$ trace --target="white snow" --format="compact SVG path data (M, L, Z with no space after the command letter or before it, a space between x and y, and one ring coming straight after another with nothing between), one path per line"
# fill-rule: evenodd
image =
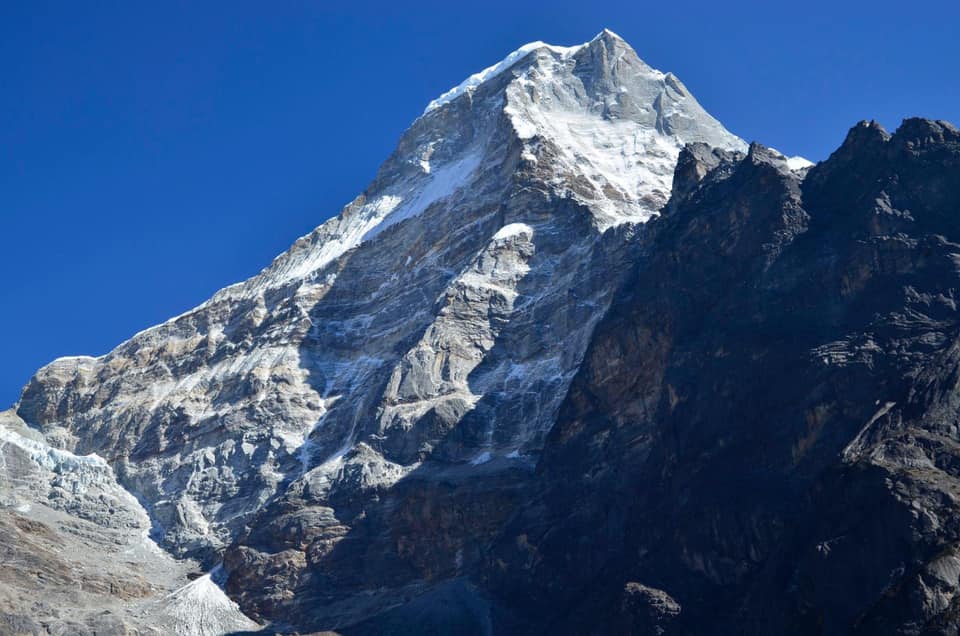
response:
M72 504L76 499L65 499L60 495L51 499L47 494L47 488L55 486L59 492L66 492L72 497L88 497L92 495L103 501L104 497L117 498L115 503L120 503L137 517L137 524L141 531L134 544L128 551L143 547L152 553L159 553L160 549L149 537L151 524L149 516L137 497L118 483L114 472L104 459L95 454L82 456L49 446L45 441L31 439L0 423L0 492L4 485L21 480L19 474L10 474L3 448L8 444L20 449L47 474L37 482L38 487L46 481L47 487L42 487L32 495L35 502L74 514ZM18 500L16 510L26 514L32 510L31 502Z
M799 155L793 156L787 156L778 150L772 147L768 147L769 150L776 154L786 162L788 168L793 171L804 169L815 165L813 162Z
M615 97L607 96L603 103L586 100L577 81L570 79L570 71L563 55L546 56L524 70L506 89L505 111L518 137L525 142L521 156L527 161L538 162L538 150L546 146L560 152L553 157L557 172L581 175L586 180L567 193L590 204L600 229L625 222L644 222L653 217L669 197L676 160L683 145L691 141L703 141L740 150L746 150L746 144L725 130L706 113L689 94L679 89L677 80L638 61L629 62L637 72L618 75L618 81L634 84L630 89L621 85L619 89L644 102L632 116L614 116L620 107ZM685 134L668 134L660 130L660 120L675 122ZM627 53L622 48L613 66Z
M70 356L62 356L56 359L57 361L65 363L73 363L79 365L77 366L91 365L97 361L96 357L85 355L74 355Z
M473 172L478 168L483 157L480 152L468 152L457 159L441 165L433 165L426 158L418 161L423 171L419 178L392 185L379 195L353 209L348 208L343 214L330 220L313 233L298 240L292 249L278 256L270 267L257 278L273 286L304 278L325 267L347 252L392 226L420 214L433 204L452 195L462 186L466 185Z
M80 492L93 483L102 483L114 480L112 468L100 457L95 454L79 456L64 450L56 449L46 444L25 437L9 429L5 425L0 425L0 440L3 444L10 443L24 451L35 463L52 472L73 477L72 481L75 491Z
M642 205L643 200L666 202L671 188L673 170L682 144L676 139L659 134L655 129L646 128L630 120L610 121L595 113L575 110L558 109L551 112L539 107L531 108L511 102L506 111L521 139L531 139L537 136L549 139L562 151L561 159L587 180L592 187L594 205L616 222L629 219L644 221L654 214L657 204Z
M374 227L398 207L402 201L400 197L392 195L384 195L375 199L364 207L355 220L351 218L349 223L341 223L341 232L330 237L319 246L310 250L306 257L283 273L285 280L301 278L325 266L361 242L369 230Z
M604 29L591 40L582 44L567 47L548 44L541 41L536 41L525 44L512 52L499 62L472 75L455 87L449 90L430 102L423 112L424 115L450 102L464 94L472 91L482 84L496 77L533 52L542 49L546 49L555 53L562 59L566 59L572 56L589 44L606 35L622 40L619 35L608 29Z
M565 58L574 54L586 44L569 47L562 47L547 44L541 41L535 41L523 45L511 53L498 63L470 76L460 84L444 93L429 103L423 113L424 115L450 102L464 94L472 91L485 82L497 76L531 53L539 49L548 49Z
M493 235L493 240L501 240L513 237L519 235L526 235L531 238L533 234L533 228L525 223L512 223L504 226Z
M160 603L158 621L167 633L179 636L217 636L236 631L258 631L259 626L243 614L236 603L232 601L212 579L210 574L205 574L166 596Z
M798 170L813 166L814 164L813 162L801 156L794 156L790 157L787 157L786 161L788 166L791 170Z
M361 240L369 240L387 228L407 219L417 216L434 203L451 195L461 186L465 185L469 177L479 167L482 157L480 153L472 152L455 161L430 170L428 181L414 191L410 192L393 207L388 214L380 217L377 222L364 233Z

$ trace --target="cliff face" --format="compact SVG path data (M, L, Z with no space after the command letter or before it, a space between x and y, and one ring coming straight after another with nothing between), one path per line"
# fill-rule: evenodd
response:
M892 137L875 124L860 123L830 158L805 174L791 171L780 158L755 144L744 159L731 162L703 148L691 148L681 157L669 212L653 223L641 263L598 327L538 464L538 494L503 530L488 562L487 583L525 629L547 620L548 630L577 633L667 629L667 633L957 633L958 539L957 405L960 261L960 132L945 122L907 119Z

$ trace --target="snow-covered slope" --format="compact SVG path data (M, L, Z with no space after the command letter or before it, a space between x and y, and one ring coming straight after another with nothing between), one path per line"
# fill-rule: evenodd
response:
M151 610L151 615L154 620L153 626L165 633L180 636L215 636L242 631L256 631L260 627L241 613L236 603L232 601L214 581L211 574L205 574L163 597Z
M558 52L547 46L533 50L538 62L525 69L506 90L507 105L505 111L525 146L528 158L535 160L541 145L550 144L561 172L580 174L587 181L570 194L589 203L602 228L629 221L647 221L666 203L679 150L687 143L700 142L730 150L746 150L746 146L706 113L675 76L652 69L633 54L614 33L605 30L593 43ZM585 103L582 92L586 90L592 99ZM608 42L609 46L594 46L596 41Z
M592 332L636 252L629 238L668 201L674 164L684 143L700 142L730 150L744 150L746 145L707 114L675 76L650 68L616 35L606 30L586 44L569 48L530 43L432 102L401 139L368 188L335 217L302 238L254 278L223 289L203 305L133 337L102 358L63 358L40 370L23 391L17 412L55 444L77 453L96 453L112 466L120 482L146 502L155 531L169 550L215 563L221 552L297 507L290 498L305 495L341 528L351 526L346 514L404 478L442 464L485 472L528 467L539 451ZM309 539L283 539L284 547L248 546L243 557L252 569L296 545L284 568L300 571ZM270 588L283 598L282 581Z

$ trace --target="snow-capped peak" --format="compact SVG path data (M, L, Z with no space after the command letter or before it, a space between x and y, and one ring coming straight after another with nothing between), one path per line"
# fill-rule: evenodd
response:
M279 501L288 484L308 482L318 498L357 482L364 494L403 477L426 457L462 460L493 470L512 452L538 453L585 352L592 333L630 268L632 249L610 245L632 233L605 233L611 225L646 222L667 202L679 150L692 141L733 150L747 146L706 113L677 78L647 66L623 40L605 30L587 44L571 47L532 44L468 80L411 125L364 192L332 218L301 239L254 278L222 290L201 307L140 334L102 358L62 360L39 371L22 393L17 413L26 421L69 442L74 450L94 451L114 462L123 485L144 498L164 546L183 554L210 554L232 544L270 501ZM199 616L241 621L212 579L202 579L165 598L164 607L176 625L195 624ZM477 418L454 430L474 410Z
M702 142L714 147L744 151L748 146L709 115L675 76L652 68L643 62L626 42L607 29L566 56L544 55L515 71L516 78L505 88L506 102L504 110L525 146L524 158L534 162L545 153L556 172L578 175L579 184L568 193L589 205L600 228L625 222L643 222L656 215L669 197L673 172L680 149L687 143Z
M428 103L422 114L426 114L472 90L481 84L497 76L507 70L532 52L542 49L547 49L557 54L564 59L573 55L585 47L598 40L605 37L623 41L621 37L612 31L605 28L589 41L578 45L568 46L551 45L542 41L534 41L523 45L512 52L499 62L472 75L458 85Z
M165 323L162 327L172 331L210 303L248 299L259 304L254 316L266 312L265 291L290 286L312 295L336 281L339 259L364 243L379 240L385 232L431 211L459 218L452 211L476 196L478 182L491 195L508 182L498 177L516 169L502 164L510 159L503 151L505 143L521 143L520 160L538 166L538 173L558 196L576 199L589 208L599 229L625 222L644 222L656 214L669 197L673 170L681 148L692 141L734 150L746 150L746 144L709 115L674 75L648 67L622 38L606 28L589 41L575 46L557 46L538 41L525 44L495 64L472 76L434 100L401 138L394 154L384 163L370 187L335 216L298 240L254 278L222 289L210 301ZM59 362L45 369L52 376L84 371L84 364ZM449 104L470 94L469 108L450 110ZM494 81L510 70L510 81ZM133 337L140 339L156 327Z
M604 28L594 39L595 40L604 36L606 36L617 39L623 41L623 38L608 28Z

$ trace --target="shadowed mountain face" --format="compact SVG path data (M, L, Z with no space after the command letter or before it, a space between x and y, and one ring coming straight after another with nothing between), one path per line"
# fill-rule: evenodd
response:
M960 253L960 131L945 123L910 119L891 137L875 124L858 124L837 152L802 176L757 144L743 160L728 161L702 147L689 148L680 159L674 200L664 216L651 224L643 256L598 328L547 441L537 472L536 493L504 527L489 554L485 581L518 631L714 634L956 633L958 580L958 398Z
M758 145L748 147L708 115L675 77L650 68L618 37L606 31L579 48L530 44L430 104L362 195L250 280L226 288L198 308L137 335L104 357L60 359L36 373L0 431L33 453L9 455L37 479L0 508L0 522L29 554L30 509L57 511L54 534L86 518L117 531L95 502L122 501L118 536L139 556L156 542L167 550L152 583L136 589L147 612L96 623L82 614L88 598L56 601L101 634L152 621L209 635L253 625L236 609L278 631L338 630L347 633L922 633L952 633L960 558L954 556L954 385L959 377L955 296L960 239L960 133L946 123L909 119L892 137L873 124L858 125L831 159L812 168ZM59 486L79 466L100 476L95 496ZM109 571L107 580L136 580L137 559ZM193 562L214 574L185 585L182 572ZM98 549L93 541L51 537L82 552ZM26 626L23 604L27 588L8 604Z

